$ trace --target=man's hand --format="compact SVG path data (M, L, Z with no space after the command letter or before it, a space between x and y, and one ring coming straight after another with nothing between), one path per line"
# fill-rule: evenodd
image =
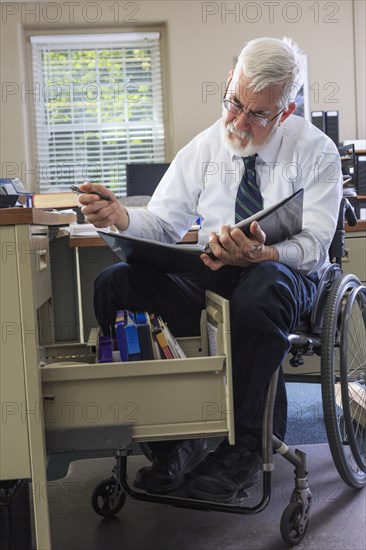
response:
M126 230L129 224L129 218L127 209L120 203L115 195L108 189L98 184L93 184L89 182L84 182L79 188L86 193L78 195L78 199L82 207L81 211L85 216L88 222L93 224L96 228L103 228L113 226L122 231ZM89 191L99 191L106 194L111 197L112 201L108 201L94 194L90 194Z
M251 238L249 238L238 228L233 229L229 226L223 226L220 230L220 234L212 234L209 242L212 252L217 259L212 259L206 254L202 254L201 258L205 265L214 271L218 270L224 265L233 265L243 267L266 260L278 261L279 257L277 249L272 246L265 246L266 235L261 229L257 221L253 221L250 227Z

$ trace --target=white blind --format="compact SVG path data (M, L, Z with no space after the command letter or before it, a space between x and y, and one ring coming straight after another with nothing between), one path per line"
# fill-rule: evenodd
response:
M104 183L119 196L125 194L125 162L163 162L165 158L165 146L160 49L160 33L124 33L118 34L31 36L33 75L35 91L35 120L37 155L41 192L68 190L71 184L78 185L86 180Z

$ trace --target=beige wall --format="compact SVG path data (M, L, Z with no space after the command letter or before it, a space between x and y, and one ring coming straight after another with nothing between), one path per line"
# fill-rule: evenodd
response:
M29 109L32 95L22 98L21 90L27 85L26 49L23 31L30 27L35 31L45 29L50 32L59 27L73 28L84 27L91 31L97 27L113 27L120 31L124 26L166 23L167 43L166 52L171 135L169 158L197 133L220 116L222 86L235 57L246 41L259 36L292 36L308 56L311 110L340 110L340 139L365 138L364 105L365 91L364 76L359 74L356 81L355 67L364 68L364 45L365 27L363 23L365 0L310 1L306 0L247 1L164 1L152 0L117 2L80 0L74 2L2 3L1 36L1 78L3 87L1 121L1 151L2 177L11 176L12 162L17 176L31 185L31 175L26 176L25 171L34 168L32 128L30 124Z

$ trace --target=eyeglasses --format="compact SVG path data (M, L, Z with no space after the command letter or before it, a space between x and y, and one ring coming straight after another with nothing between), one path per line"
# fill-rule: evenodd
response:
M271 122L277 118L285 109L283 109L270 119L269 119L262 115L260 115L250 111L245 113L245 108L240 104L233 101L225 98L227 92L227 88L224 95L223 101L223 105L225 109L236 116L240 116L243 112L250 122L255 125L260 127L264 127Z

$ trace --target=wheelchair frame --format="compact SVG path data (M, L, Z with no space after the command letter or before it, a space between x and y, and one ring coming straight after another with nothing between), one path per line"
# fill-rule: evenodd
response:
M365 458L366 408L352 411L352 405L348 390L349 384L360 384L360 398L365 406L366 347L365 329L366 323L366 289L354 275L339 276L339 269L335 264L324 277L332 283L321 290L328 293L324 315L325 330L323 334L299 331L290 335L295 361L298 365L300 355L310 355L322 352L322 371L321 376L324 416L331 453L340 476L350 487L361 488L366 485L366 469ZM150 494L132 490L127 481L127 460L132 451L129 445L115 451L115 464L112 477L99 483L94 490L92 497L92 508L103 517L113 516L122 509L127 495L138 500L201 510L209 510L247 515L262 512L271 500L272 474L274 468L273 453L278 453L295 466L294 487L289 503L283 512L280 525L282 538L290 545L299 544L304 537L308 524L312 498L307 477L306 454L299 450L292 451L288 446L273 435L273 415L278 376L278 369L268 385L263 422L263 441L262 468L263 472L262 497L259 503L252 507L199 500L180 496ZM350 352L354 362L357 349L347 343L351 323L355 318L359 328L358 336L364 340L359 359L348 374L348 357ZM341 343L348 347L340 355L340 364L336 366L334 351L340 349ZM336 395L336 384L340 384L341 398Z
M351 487L360 489L366 485L366 401L365 397L366 389L366 288L355 275L342 275L340 262L343 255L344 239L343 222L347 201L342 201L338 229L332 244L332 253L339 262L331 265L323 275L318 290L311 319L311 327L301 327L289 336L293 358L290 362L295 368L301 364L305 355L321 354L321 380L324 417L329 445L335 465L343 481ZM273 435L273 414L279 369L268 384L263 422L262 468L263 472L262 497L259 503L252 507L199 500L180 496L151 494L133 490L127 482L127 460L132 451L129 444L115 451L115 463L111 478L102 481L95 487L92 497L92 508L103 517L113 516L122 509L127 495L138 500L201 510L209 510L247 515L259 513L270 503L274 463L273 456L275 451L295 466L294 488L289 503L283 512L280 525L282 538L290 545L297 545L302 541L308 526L312 497L307 477L306 454L297 449L293 450Z

